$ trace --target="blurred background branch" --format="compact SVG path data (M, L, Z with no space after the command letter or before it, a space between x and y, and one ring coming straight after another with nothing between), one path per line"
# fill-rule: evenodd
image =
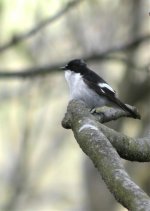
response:
M136 39L129 43L116 47L109 49L101 53L97 54L93 54L89 56L83 57L84 60L88 62L98 61L105 60L116 60L124 63L132 68L134 67L134 68L147 71L149 69L144 67L139 67L135 64L128 60L123 58L118 57L120 56L113 56L108 54L113 54L122 51L128 51L138 47L141 44L150 40L150 35L147 35ZM50 74L57 71L62 71L59 67L63 66L64 63L66 63L66 61L63 63L59 63L52 65L51 64L40 66L42 67L33 67L15 71L13 70L0 70L0 79L5 78L21 78L41 76L41 75Z
M29 38L29 37L34 35L45 27L46 27L50 24L51 24L55 21L56 21L63 16L67 12L71 9L75 7L76 5L82 1L84 0L76 0L74 1L69 1L63 9L62 9L53 16L51 17L49 17L41 21L35 26L30 30L23 33L19 35L13 35L12 39L6 43L1 46L0 47L0 53L1 53L11 47L12 47L20 42L24 41L24 40Z

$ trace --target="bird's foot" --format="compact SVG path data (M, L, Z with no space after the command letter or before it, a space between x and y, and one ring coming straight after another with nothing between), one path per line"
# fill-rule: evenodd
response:
M92 114L97 113L96 110L96 108L92 108L91 110L90 108L90 113Z
M102 114L106 112L107 109L108 111L108 107L106 106L101 107L93 108L90 110L91 114Z
M97 116L97 118L103 119L105 115L106 111L108 108L107 106L103 106L103 107L94 108L90 110L91 114L95 116Z

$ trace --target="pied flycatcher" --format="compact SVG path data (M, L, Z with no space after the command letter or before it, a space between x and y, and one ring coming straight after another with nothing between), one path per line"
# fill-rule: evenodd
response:
M61 69L65 70L65 77L67 81L70 91L70 98L72 99L76 99L84 101L89 108L92 109L103 106L108 106L110 105L117 106L128 112L132 115L133 118L139 118L139 116L132 110L126 105L117 98L115 92L108 83L104 80L97 74L88 68L86 64L83 60L77 59L70 61L67 65L61 68Z

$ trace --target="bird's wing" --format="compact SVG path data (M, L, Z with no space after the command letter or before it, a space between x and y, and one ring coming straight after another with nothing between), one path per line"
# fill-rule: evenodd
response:
M115 92L111 86L98 75L94 72L92 72L89 74L84 76L83 78L84 82L88 85L88 87L92 89L99 95L103 95L111 99L109 100L112 100L112 98L115 98Z
M87 85L87 86L93 90L100 96L102 95L109 99L109 100L120 107L124 110L130 113L133 117L134 118L140 118L140 116L129 108L129 107L122 102L116 97L115 92L107 83L107 82L100 78L100 77L95 80L96 81L92 80L92 82L89 77L84 77L83 79Z

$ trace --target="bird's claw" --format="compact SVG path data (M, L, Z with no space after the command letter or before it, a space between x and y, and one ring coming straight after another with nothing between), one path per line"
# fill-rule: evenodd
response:
M102 107L94 108L90 110L91 114L98 116L102 119L103 119L105 115L105 111L109 108L105 106Z
M92 114L97 113L96 110L96 108L92 108L91 110L90 108L90 113Z

